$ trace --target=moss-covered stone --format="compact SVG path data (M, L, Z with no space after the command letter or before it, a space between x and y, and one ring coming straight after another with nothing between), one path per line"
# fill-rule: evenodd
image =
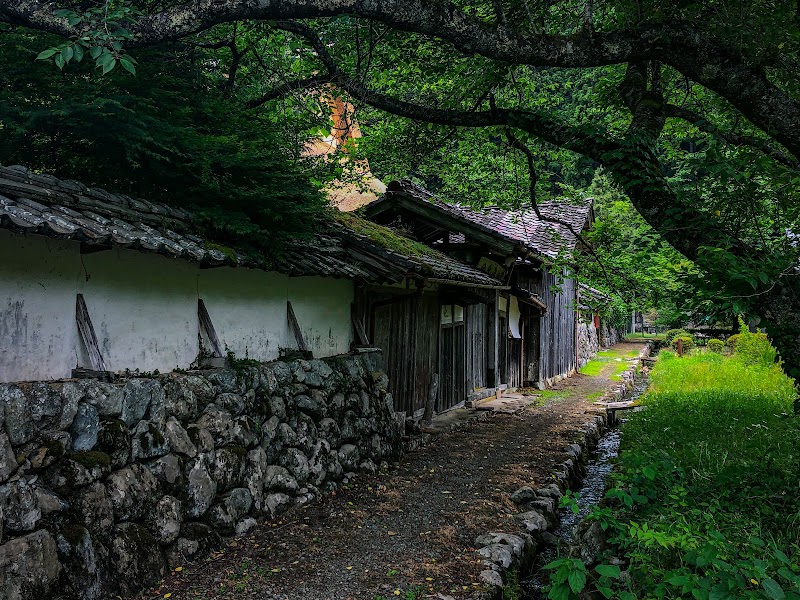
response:
M102 452L106 453L110 458L112 467L116 469L123 467L128 463L131 449L131 436L125 423L121 420L113 419L115 420L106 420L101 423L101 428L98 437L98 442L97 449Z
M71 456L72 459L90 470L95 468L110 469L112 464L111 458L107 453L100 451L90 451L88 452L76 453Z
M87 531L83 525L76 523L68 523L61 527L59 532L70 545L74 547L78 546L82 542Z

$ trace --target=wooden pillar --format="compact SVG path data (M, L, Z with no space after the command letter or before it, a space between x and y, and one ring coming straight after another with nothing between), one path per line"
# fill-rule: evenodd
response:
M494 384L495 388L500 388L500 304L500 290L494 290L494 330L493 334L494 340Z

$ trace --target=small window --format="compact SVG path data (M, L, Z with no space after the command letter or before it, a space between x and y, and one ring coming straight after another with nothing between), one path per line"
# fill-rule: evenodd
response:
M453 313L451 305L443 305L441 308L441 324L443 325L452 324L453 320Z
M455 305L453 308L453 322L458 323L464 321L464 306Z
M450 325L464 322L464 307L457 305L441 305L441 317L440 321L441 325Z

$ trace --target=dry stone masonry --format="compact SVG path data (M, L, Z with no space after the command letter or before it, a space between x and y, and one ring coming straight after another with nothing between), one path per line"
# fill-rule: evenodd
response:
M0 586L9 600L34 598L91 600L129 593L163 577L168 565L196 556L218 543L221 535L243 533L253 526L257 517L273 517L331 490L356 471L375 471L382 461L395 460L401 451L401 438L379 352L317 360L280 361L241 368L132 378L117 384L88 380L0 385Z

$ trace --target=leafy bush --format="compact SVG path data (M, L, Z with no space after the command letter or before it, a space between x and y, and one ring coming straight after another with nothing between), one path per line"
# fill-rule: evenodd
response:
M607 533L611 546L605 558L622 557L627 565L627 580L617 580L614 571L596 568L596 573L562 562L555 564L550 598L579 598L575 590L583 582L610 599L662 598L800 600L800 488L796 477L800 469L800 419L789 416L797 389L776 363L748 365L738 357L706 352L679 360L670 352L662 352L651 375L652 387L640 401L648 408L631 414L623 429L622 448L606 506L596 508L591 516Z
M739 321L740 325L740 332L738 335L738 339L735 344L735 356L748 365L758 365L767 367L775 363L777 359L777 352L770 342L766 334L761 332L751 333L744 322L740 317Z
M684 329L670 329L665 334L665 343L668 345L672 345L673 340L677 337L682 336L690 336L689 332Z
M725 342L726 346L732 351L735 351L736 345L740 337L739 334L734 334L730 336L729 336Z
M709 352L720 354L722 354L725 346L724 341L714 338L708 340L706 346Z
M695 347L694 339L690 335L686 334L675 337L671 342L671 346L677 351L679 339L682 343L682 348L683 352L687 352Z

